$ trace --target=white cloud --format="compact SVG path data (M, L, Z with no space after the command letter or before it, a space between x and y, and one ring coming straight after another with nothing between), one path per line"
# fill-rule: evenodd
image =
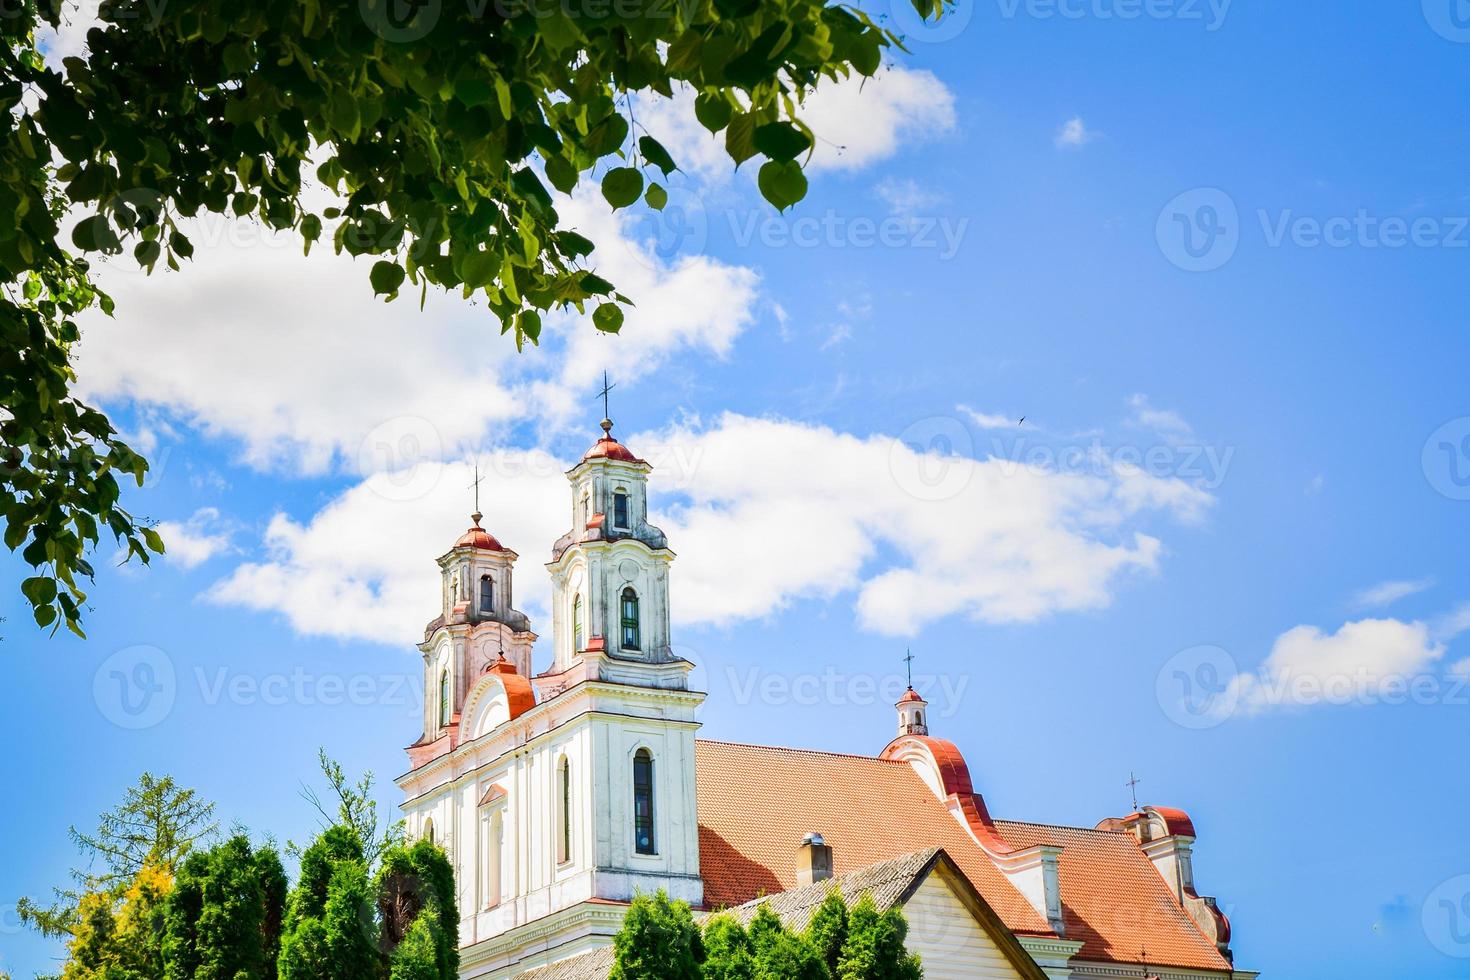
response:
M1377 608L1389 606L1402 599L1426 590L1435 585L1432 577L1419 580L1396 580L1382 582L1361 591L1352 598L1353 605L1359 608Z
M1433 667L1443 656L1445 647L1434 639L1425 623L1384 619L1366 619L1344 624L1338 631L1329 635L1316 626L1299 625L1278 637L1268 658L1256 674L1242 673L1233 680L1231 694L1247 712L1258 712L1278 707L1324 704L1371 704L1389 695L1396 688L1406 688L1410 681Z
M1127 401L1133 412L1130 420L1134 425L1152 430L1167 441L1172 442L1193 436L1192 426L1180 415L1175 411L1153 407L1145 394L1134 394Z
M892 214L902 217L908 217L934 208L944 200L944 195L928 186L923 185L911 178L901 178L887 177L874 186L874 192L888 207Z
M1081 116L1074 116L1063 123L1054 137L1054 144L1060 149L1077 149L1095 139L1101 134L1088 130Z
M895 155L901 147L955 129L955 96L932 72L888 64L869 80L855 75L836 81L824 80L798 109L798 115L819 137L807 167L808 173L858 170ZM682 169L714 183L728 179L735 167L724 147L724 134L712 134L696 121L693 110L694 93L681 87L672 99L652 98L638 102L638 121L668 148Z
M931 136L953 130L956 123L954 94L931 72L889 65L873 78L865 80L856 76L819 86L802 106L799 115L816 133L818 141L811 165L814 170L857 170L893 155L899 147L922 135Z
M1136 527L1144 512L1175 514L1210 498L1181 482L1125 473L1097 478L919 452L887 436L856 437L819 426L725 415L715 426L679 428L652 438L681 448L680 457L693 463L678 483L685 502L669 510L667 530L681 557L676 573L675 615L686 621L723 624L775 612L793 598L855 592L859 622L866 628L889 635L913 633L933 620L956 614L991 622L1029 621L1057 612L1107 606L1121 574L1155 567L1162 544ZM780 561L771 561L771 547L779 547ZM880 550L895 556L879 564Z
M264 537L265 558L242 564L204 596L215 602L282 614L297 633L407 645L421 639L423 625L438 614L439 582L435 561L469 525L471 468L470 463L423 464L405 481L402 474L379 473L343 492L303 524L280 512L271 521ZM483 525L519 555L516 604L529 612L545 610L548 582L540 564L570 520L570 500L562 462L535 451L503 451L478 457L487 480L482 491Z
M910 633L951 614L989 622L1031 621L1054 613L1105 607L1126 575L1156 568L1163 544L1139 528L1146 517L1186 516L1212 498L1186 484L1120 469L1109 475L1076 475L916 451L886 436L859 437L796 422L726 415L710 426L697 423L627 437L628 444L654 463L654 513L679 556L671 580L673 615L680 624L726 624L774 614L795 599L851 596L863 627L887 635ZM278 514L267 533L268 558L241 566L215 593L222 601L283 613L299 632L407 644L437 609L437 582L432 561L464 526L469 476L464 464L439 469L421 496L409 502L389 474L379 474L344 493L304 523ZM486 527L523 556L516 591L526 610L544 609L548 584L539 562L571 518L562 463L532 452L498 453L486 491Z
M162 536L165 546L165 560L186 569L192 569L231 548L231 532L228 522L222 520L220 513L216 508L209 507L198 510L185 522L162 521L154 529Z
M1008 415L997 413L989 413L978 411L964 404L956 405L956 410L966 416L973 424L983 429L1011 429L1017 426L1019 417L1013 418Z
M1463 602L1450 611L1435 618L1431 623L1431 631L1435 638L1442 642L1447 642L1465 633L1470 631L1470 602Z
M367 279L368 260L355 262L320 245L305 259L290 236L272 236L245 222L196 223L197 255L181 272L145 277L123 264L100 275L117 302L117 319L94 316L85 323L78 370L80 394L113 405L127 400L168 413L213 435L239 440L244 462L256 468L307 474L328 472L345 463L365 473L403 463L403 452L434 458L452 457L531 417L553 426L586 400L594 379L604 367L625 377L625 390L679 350L695 350L720 356L753 317L757 279L755 272L701 255L663 262L638 239L631 215L613 215L592 189L560 206L565 222L601 243L592 264L636 302L619 337L600 334L584 319L564 314L548 318L541 349L518 355L487 308L431 289L424 313L413 294L389 304L373 299Z
M1466 658L1455 662L1446 668L1446 672L1452 676L1464 678L1470 678L1470 658Z

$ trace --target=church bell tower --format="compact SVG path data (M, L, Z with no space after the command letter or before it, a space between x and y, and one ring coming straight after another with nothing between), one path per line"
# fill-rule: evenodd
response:
M553 674L584 668L589 676L646 686L684 688L690 664L673 654L670 643L669 568L674 557L663 531L649 523L647 488L651 466L612 436L613 422L605 418L600 425L604 433L568 473L571 493L571 529L556 542L548 568L553 580Z

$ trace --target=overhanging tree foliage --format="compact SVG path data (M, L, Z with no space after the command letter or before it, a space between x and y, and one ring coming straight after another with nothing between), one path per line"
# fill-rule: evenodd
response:
M376 296L439 288L479 296L517 345L538 342L543 312L574 306L603 331L619 331L628 299L585 263L594 244L560 221L550 189L568 193L590 178L611 206L663 208L676 159L638 124L639 101L692 92L695 117L723 140L735 165L760 157L758 188L778 208L796 204L807 192L801 165L814 136L798 117L802 100L820 80L875 73L896 37L853 6L821 0L513 0L402 5L393 0L172 0L165 4L104 0L84 55L50 66L37 46L37 27L61 21L60 1L16 5L0 22L0 211L17 216L0 227L0 483L8 545L38 569L22 586L41 626L64 623L79 634L87 551L105 530L145 563L163 542L120 506L120 476L142 481L147 467L102 414L71 397L77 315L96 304L110 314L113 304L91 284L87 255L127 253L145 269L178 268L193 252L186 219L212 213L296 231L307 249L326 238L337 251L372 259L367 275ZM316 212L302 192L312 176L336 193L337 203ZM945 0L911 0L922 15L938 17ZM60 235L67 214L79 219L67 242Z

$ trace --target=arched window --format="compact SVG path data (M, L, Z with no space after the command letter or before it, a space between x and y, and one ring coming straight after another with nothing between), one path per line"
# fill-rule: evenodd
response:
M572 832L571 793L571 777L569 760L563 757L559 764L557 778L557 790L558 804L557 809L558 829L557 864L564 864L570 861L572 856L571 836Z
M584 648L584 615L583 600L580 595L575 595L573 606L573 624L574 652L581 652Z
M582 523L584 527L591 521L592 515L591 501L590 494L584 492L582 499Z
M614 492L614 527L625 529L629 527L628 495L625 490L619 489Z
M636 650L640 648L639 599L634 590L630 587L624 589L621 596L621 624L622 630L621 645L623 649Z
M480 581L480 588L479 603L481 615L486 617L492 613L494 605L494 585L492 577L488 574L483 576Z
M424 840L431 844L435 843L435 830L432 818L426 818L424 824L422 836Z
M447 668L441 671L439 682L439 727L446 727L450 722L451 699L450 694L450 675Z
M640 749L633 759L635 848L638 854L651 855L656 854L654 826L654 800L653 759L648 749Z

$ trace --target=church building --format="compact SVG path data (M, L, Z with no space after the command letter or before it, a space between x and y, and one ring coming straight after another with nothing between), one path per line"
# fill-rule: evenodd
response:
M1148 805L1085 829L992 818L957 746L929 732L926 701L911 688L896 705L896 734L876 755L832 753L697 739L702 693L689 689L690 664L671 650L668 584L674 556L664 533L647 520L650 465L612 436L612 421L602 421L603 434L569 473L571 529L551 546L551 662L537 672L537 633L514 605L514 553L482 526L482 514L440 559L441 610L425 629L423 735L408 749L409 771L398 778L409 833L445 846L459 886L461 977L477 980L605 980L612 963L610 944L633 897L661 889L699 910L749 916L761 901L797 929L829 889L903 908L929 980L972 977L1042 980L1133 977L1166 980L1253 980L1256 974L1234 968L1228 921L1213 899L1197 894L1193 871L1194 825L1182 810Z

